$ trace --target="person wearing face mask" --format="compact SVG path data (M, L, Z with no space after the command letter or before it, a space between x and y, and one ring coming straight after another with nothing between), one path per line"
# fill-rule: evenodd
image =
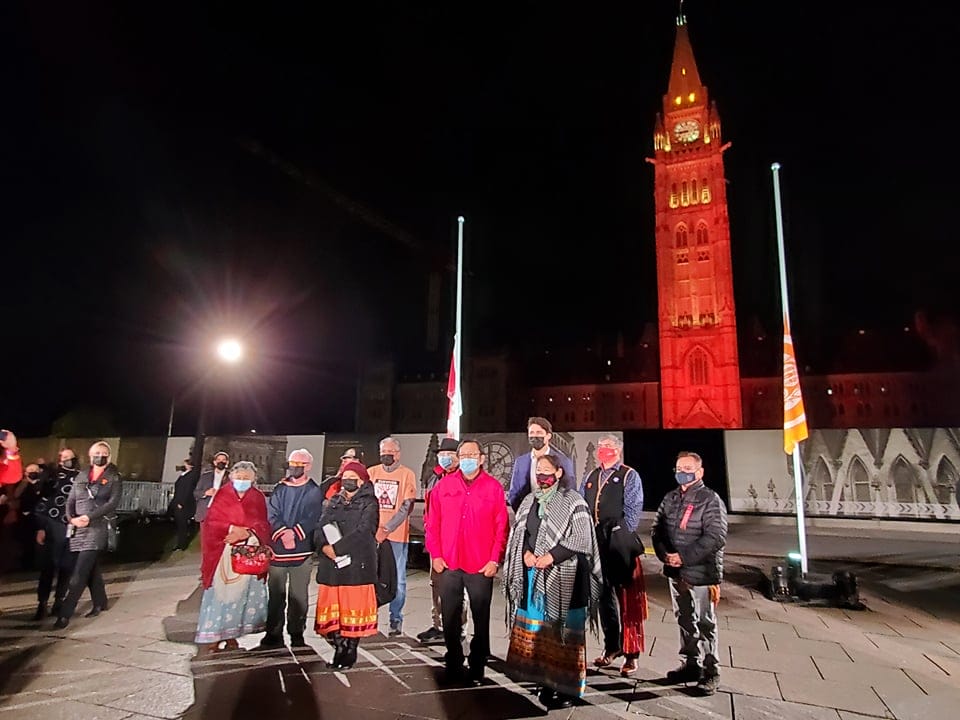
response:
M572 460L558 449L551 445L552 435L552 424L544 417L530 417L527 422L527 433L531 451L518 457L514 465L507 497L507 501L515 513L524 498L536 489L536 464L538 459L549 454L557 457L560 462L564 473L572 487L576 487L576 477Z
M347 448L340 458L340 464L336 473L325 478L320 484L321 489L323 490L325 499L329 499L336 495L340 490L340 477L346 465L355 462L363 463L363 451L359 448Z
M596 613L603 582L600 557L589 507L576 490L569 486L559 458L547 454L536 462L537 490L522 500L507 544L503 588L508 604L507 617L512 627L507 659L508 675L517 682L530 682L539 685L539 699L548 709L570 707L576 698L582 697L586 686L586 626L588 617L596 628Z
M600 549L604 580L599 609L600 621L604 639L604 653L593 661L597 667L606 668L622 655L625 659L619 673L623 676L631 676L637 669L637 659L644 648L643 621L646 616L646 596L642 582L642 566L640 562L643 547L636 533L643 506L643 488L638 472L622 462L623 442L617 435L605 434L598 438L596 454L598 465L584 480L580 490L590 508Z
M437 463L431 475L427 477L424 486L424 523L429 513L429 495L439 480L458 469L459 463L457 456L458 441L454 438L446 437L441 440L437 452ZM432 623L430 627L416 636L421 643L433 643L443 640L441 603L439 591L438 573L434 572L431 559L430 582L432 597ZM465 629L467 623L467 605L465 601L462 614L462 624Z
M378 604L375 587L378 580L378 554L376 534L381 514L368 471L361 463L353 462L346 465L341 472L341 491L326 504L315 533L315 543L320 549L316 578L318 583L315 631L333 644L336 653L326 667L338 670L348 669L356 663L360 638L376 635ZM326 529L333 526L339 533L339 538L331 542Z
M445 646L446 683L455 683L464 678L464 656L461 635L463 626L461 617L464 591L468 594L474 634L470 644L469 665L466 677L473 684L483 679L490 648L490 610L494 578L503 555L507 532L508 514L502 487L498 480L482 469L485 459L480 443L475 440L462 440L458 447L459 469L441 479L431 492L431 508L425 524L425 542L432 561L432 568L438 575Z
M39 500L40 491L47 474L42 469L38 463L30 463L25 468L23 480L15 488L13 494L13 501L11 510L15 512L16 521L14 525L15 534L20 550L20 569L26 571L34 570L37 560L35 537L37 527L34 516L34 509Z
M34 620L41 620L48 615L47 604L53 589L54 601L50 613L55 616L59 614L75 564L76 554L70 551L68 536L67 502L75 480L80 471L75 452L72 448L63 448L59 453L57 466L47 484L40 488L40 495L33 512L36 529L35 541L40 551L40 575L38 583L38 605Z
M212 499L227 478L227 470L229 463L229 456L226 452L220 451L213 456L213 468L201 474L194 491L194 497L196 501L196 509L194 517L197 523L200 523L202 533L202 523L212 503Z
M84 617L95 617L107 608L107 597L99 561L100 554L107 548L109 531L107 518L113 516L120 502L122 490L122 483L117 466L110 462L111 450L110 445L104 441L98 441L89 448L90 467L88 471L79 473L75 478L66 506L68 523L73 529L69 542L70 550L77 554L67 593L63 601L54 628L61 629L67 627L85 587L89 586L94 607Z
M267 542L270 536L266 499L256 486L257 468L252 462L240 461L233 465L225 482L214 496L205 519L201 539L201 581L203 592L195 641L198 647L195 659L206 659L218 651L222 642L226 651L239 649L238 638L244 635L263 632L267 613L267 590L264 576L234 573L230 551L233 545L246 544L261 545Z
M310 476L313 460L312 454L306 448L290 452L286 477L275 487L268 500L268 518L272 529L271 542L273 554L268 580L268 608L266 632L258 647L266 650L284 647L283 630L285 615L291 648L307 647L304 637L307 615L308 589L312 566L310 560L315 551L314 535L323 505L323 492Z
M719 689L719 670L716 607L719 600L723 571L723 553L727 532L727 515L725 506L719 495L703 483L704 472L702 458L695 452L684 451L678 454L675 466L676 488L667 493L658 509L652 530L652 543L657 556L664 564L664 574L669 580L673 610L680 629L680 654L683 662L680 667L667 673L666 679L672 683L696 682L704 695L713 695Z
M376 538L378 543L389 540L396 560L397 574L397 590L395 598L389 605L389 636L394 637L402 634L403 609L406 595L406 569L410 536L409 519L415 501L417 489L416 477L413 471L400 463L401 445L395 438L387 437L380 441L380 464L367 469L379 502L380 520Z

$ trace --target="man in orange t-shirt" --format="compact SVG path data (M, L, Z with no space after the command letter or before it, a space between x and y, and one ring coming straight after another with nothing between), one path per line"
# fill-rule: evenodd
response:
M416 476L411 469L400 464L401 450L400 442L390 436L380 441L379 449L381 464L370 467L368 471L380 508L380 524L376 537L378 544L389 539L397 565L397 590L395 598L389 605L389 637L399 636L402 632L402 611L405 603L406 585L406 570L409 542L409 520L416 497Z

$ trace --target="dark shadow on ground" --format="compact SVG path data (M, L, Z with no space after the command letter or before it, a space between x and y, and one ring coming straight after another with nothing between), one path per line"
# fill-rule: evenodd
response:
M182 717L186 720L197 720L213 718L236 720L262 720L266 718L322 718L314 687L302 669L301 663L310 663L320 658L314 650L298 651L295 657L288 649L281 652L266 653L251 651L242 651L220 654L213 659L193 662L195 702Z

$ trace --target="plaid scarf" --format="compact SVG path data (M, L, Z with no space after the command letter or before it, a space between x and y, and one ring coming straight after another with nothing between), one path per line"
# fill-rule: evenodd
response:
M594 523L587 505L577 491L561 490L549 499L545 515L542 519L536 540L535 555L544 555L558 545L586 556L591 568L588 612L591 631L597 633L597 606L602 586L602 576L599 551L594 530ZM577 574L578 559L576 555L567 560L542 570L534 570L534 603L540 602L547 621L563 628L572 597ZM524 603L524 581L527 571L523 561L526 520L536 500L532 494L525 497L516 514L516 519L509 536L505 562L503 587L507 600L507 626L512 626L516 609Z

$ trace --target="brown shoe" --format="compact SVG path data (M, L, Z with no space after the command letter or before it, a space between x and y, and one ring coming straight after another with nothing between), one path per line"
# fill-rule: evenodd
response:
M236 651L240 649L240 647L237 639L229 639L224 641L223 651L227 652L232 651Z
M602 668L611 665L616 659L622 655L622 652L617 651L615 652L605 653L603 656L597 657L594 661L595 666Z
M637 660L634 658L626 658L620 670L621 676L626 677L633 675L638 669Z
M217 651L217 643L206 643L204 644L198 644L196 653L192 659L195 660L204 660L213 657Z

